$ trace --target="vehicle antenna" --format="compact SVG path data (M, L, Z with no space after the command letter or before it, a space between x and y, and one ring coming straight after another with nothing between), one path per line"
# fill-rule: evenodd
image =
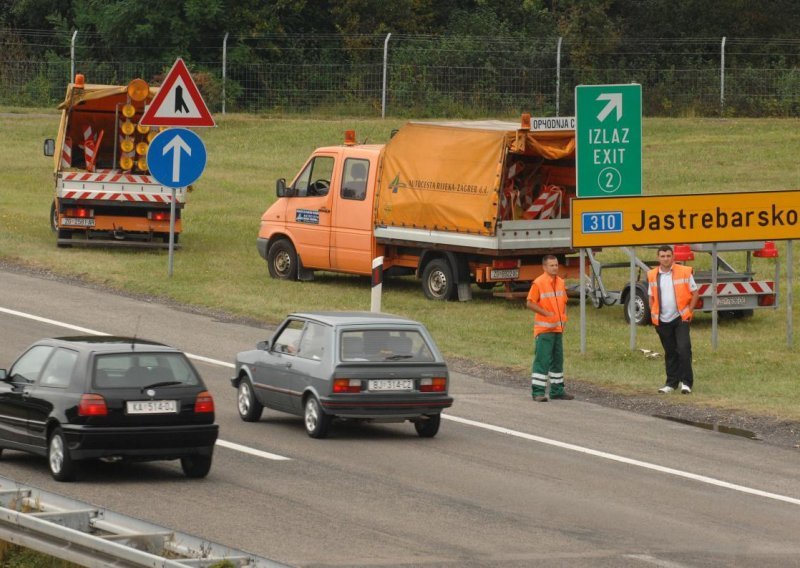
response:
M134 333L132 338L131 345L131 350L134 351L135 349L135 342L138 334L139 324L140 326L141 315L137 316L137 321Z

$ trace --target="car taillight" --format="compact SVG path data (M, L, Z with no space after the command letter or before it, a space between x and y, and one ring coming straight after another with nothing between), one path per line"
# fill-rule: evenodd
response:
M202 391L197 395L194 408L194 413L207 413L214 412L214 403L212 395L207 391Z
M67 217L90 218L94 217L94 210L85 208L66 208L63 214Z
M78 412L79 416L104 416L108 414L108 411L105 399L101 395L95 394L82 394L78 407Z
M496 259L492 261L492 268L499 269L511 269L519 267L520 263L518 259Z
M333 386L333 393L357 393L361 392L361 381L357 379L334 379Z
M758 306L771 306L775 305L775 295L771 294L759 296L758 301Z
M420 380L419 389L420 392L445 392L447 382L446 378L442 377L435 377L433 378L424 378Z

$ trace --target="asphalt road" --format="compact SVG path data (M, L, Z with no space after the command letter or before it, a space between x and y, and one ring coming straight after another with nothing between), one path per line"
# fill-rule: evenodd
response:
M240 422L235 407L235 391L228 382L235 353L270 335L269 330L60 282L0 271L0 367L8 367L18 352L39 337L76 333L56 322L112 334L132 334L169 343L208 360L194 361L215 397L221 441L208 479L186 480L178 463L98 464L74 484L57 483L50 478L44 459L6 450L0 461L0 475L292 565L301 566L449 566L704 567L709 566L766 567L800 566L800 456L796 451L575 400L533 404L525 390L488 384L478 377L454 373L451 391L456 399L436 439L419 439L411 424L339 426L327 440L308 439L300 419L268 411L258 424Z

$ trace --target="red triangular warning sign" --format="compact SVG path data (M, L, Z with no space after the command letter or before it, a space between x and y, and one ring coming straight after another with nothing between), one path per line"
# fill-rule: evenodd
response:
M216 125L195 83L182 59L178 58L164 80L158 92L140 120L140 124L150 126L212 127Z

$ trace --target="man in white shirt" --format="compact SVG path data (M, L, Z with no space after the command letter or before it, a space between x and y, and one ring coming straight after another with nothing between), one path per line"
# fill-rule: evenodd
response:
M651 318L665 351L666 384L657 391L663 395L680 389L682 394L691 394L694 381L692 365L692 349L689 328L699 296L698 287L694 280L691 267L674 264L674 256L672 248L666 244L658 248L659 265L648 272L648 292L650 300Z

